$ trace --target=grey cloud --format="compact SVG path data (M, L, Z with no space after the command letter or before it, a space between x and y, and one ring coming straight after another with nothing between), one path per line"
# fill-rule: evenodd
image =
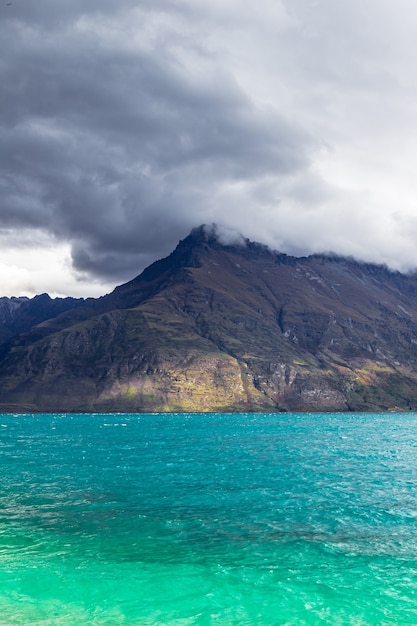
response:
M274 177L277 182L308 172L311 156L318 145L301 127L272 108L256 104L235 79L204 46L196 45L190 52L195 66L191 70L183 60L190 44L186 36L169 27L164 40L142 46L124 45L123 12L136 5L131 2L105 2L44 2L17 6L8 26L0 26L9 50L8 60L0 65L0 75L4 88L0 130L1 189L0 226L42 228L58 239L71 242L73 263L76 270L114 279L129 278L154 258L165 253L188 230L201 222L220 221L226 209L222 204L221 188ZM120 21L121 33L102 36L99 28L82 30L78 23L84 17ZM141 16L144 20L153 11L144 3ZM251 202L250 196L237 198L238 202ZM239 211L230 207L235 219L239 219ZM159 3L172 8L175 3Z
M303 253L332 250L405 267L417 262L405 215L415 215L414 173L408 173L402 162L415 162L416 86L413 70L417 13L411 0L399 0L398 11L389 0L341 0L262 0L255 8L242 0L197 3L191 0L39 0L33 3L14 0L11 7L0 7L0 40L5 51L0 62L0 231L10 232L11 239L28 232L71 244L73 267L82 274L114 282L132 277L151 261L165 254L196 224L218 222L226 239L236 231L285 251ZM402 220L392 217L399 210Z

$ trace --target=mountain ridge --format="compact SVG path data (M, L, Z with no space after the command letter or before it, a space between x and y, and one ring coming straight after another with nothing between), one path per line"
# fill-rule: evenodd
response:
M55 304L53 314L7 338L0 344L0 410L49 411L337 411L417 409L417 277L335 255L290 256L238 237L222 241L214 226L199 226L180 242L171 254L147 267L140 275L101 298Z

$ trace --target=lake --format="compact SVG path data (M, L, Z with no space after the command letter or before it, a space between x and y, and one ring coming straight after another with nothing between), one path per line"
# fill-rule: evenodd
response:
M0 415L0 625L82 626L197 626L360 625L417 624L417 414L224 414Z

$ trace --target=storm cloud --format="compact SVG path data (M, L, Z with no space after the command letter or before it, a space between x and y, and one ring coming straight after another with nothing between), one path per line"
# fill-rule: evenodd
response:
M410 64L417 51L414 39L417 11L411 0L401 0L395 8L390 2L372 0L364 6L357 0L335 3L330 0L260 1L250 8L243 0L226 0L205 6L188 0L120 1L86 0L26 2L17 0L0 7L0 37L2 43L0 133L0 240L4 245L3 266L7 266L6 249L29 250L43 241L45 246L67 245L72 265L66 271L107 286L135 276L150 262L166 254L196 225L215 222L283 251L298 254L329 250L406 269L417 266L413 237L417 231L414 174L411 163L416 154L417 119L413 106L417 85Z

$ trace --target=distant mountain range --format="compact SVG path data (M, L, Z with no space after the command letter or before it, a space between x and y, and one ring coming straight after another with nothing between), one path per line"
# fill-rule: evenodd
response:
M46 294L32 298L0 298L0 411L90 412L95 411L143 412L166 411L367 411L417 409L417 275L404 275L381 266L361 263L349 258L321 255L297 258L282 254L250 241L232 245L220 244L214 228L201 227L194 229L168 257L152 264L140 276L98 299L52 299Z

